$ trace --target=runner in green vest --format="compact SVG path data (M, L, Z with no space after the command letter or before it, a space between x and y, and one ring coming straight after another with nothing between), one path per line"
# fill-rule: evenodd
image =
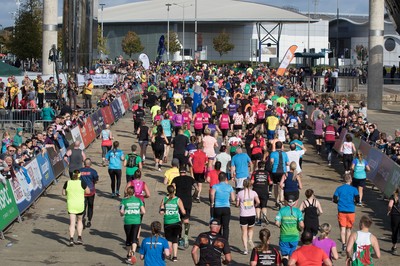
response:
M164 215L164 227L165 237L168 241L169 246L172 251L172 261L177 261L178 242L178 238L181 233L182 229L180 214L183 216L187 214L186 213L182 202L179 198L175 196L175 188L172 184L167 187L168 197L165 197L162 201L160 207L160 214Z
M126 263L130 264L134 261L136 261L135 255L135 253L138 243L139 232L141 223L141 215L145 214L145 209L142 200L134 196L135 192L133 186L127 188L127 198L122 199L120 207L120 215L124 217L124 228L126 236L126 240L127 256Z
M83 224L83 214L85 207L85 199L84 195L90 193L90 189L85 182L80 180L80 174L79 170L75 170L72 175L71 180L66 181L63 187L62 195L67 196L67 208L70 219L69 231L70 233L70 240L68 244L69 246L73 246L75 243L79 245L83 244L82 238ZM75 228L76 222L77 224L78 237L76 242L74 242Z

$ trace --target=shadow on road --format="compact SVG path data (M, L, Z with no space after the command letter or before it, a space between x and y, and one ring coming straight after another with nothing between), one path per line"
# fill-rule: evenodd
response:
M56 232L39 229L33 229L32 232L34 234L40 235L46 238L56 241L61 244L63 245L67 245L69 241L69 239L65 237L60 236L58 232L57 234Z

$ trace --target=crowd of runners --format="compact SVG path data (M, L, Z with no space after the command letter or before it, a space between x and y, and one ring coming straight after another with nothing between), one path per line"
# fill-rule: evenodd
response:
M165 265L165 258L178 262L179 253L189 248L191 210L203 202L209 205L209 219L210 231L200 234L194 242L191 253L195 265L214 265L229 264L232 259L229 243L232 208L240 208L239 219L242 243L242 254L249 257L249 265L330 265L341 256L346 257L348 265L373 265L373 260L380 257L379 245L376 237L368 231L373 221L367 216L355 217L355 208L363 206L363 193L368 165L361 152L356 150L349 134L343 145L344 184L332 192L332 200L337 204L341 245L337 248L336 241L329 238L330 230L338 230L323 220L323 207L316 197L313 187L303 186L303 157L307 156L304 139L315 143L317 153L326 155L329 166L332 162L333 145L342 127L350 129L368 125L368 134L361 134L370 142L376 125L368 123L365 104L361 103L357 110L345 100L337 102L332 98L317 96L299 79L290 76L278 77L274 70L266 67L235 69L230 66L202 65L181 68L177 65L152 66L152 71L146 71L140 67L132 67L120 86L127 89L138 85L143 92L142 99L133 105L133 142L128 153L124 153L109 127L101 132L103 159L99 163L108 168L111 184L111 197L121 198L120 213L124 218L124 229L126 233L127 263L136 263L137 250L146 265ZM67 162L78 162L84 170L70 169L71 178L64 186L71 220L69 245L82 244L82 229L91 226L97 173L91 167L91 162L79 149L78 142L65 157ZM143 215L152 210L145 206L146 198L153 197L142 171L145 165L163 176L167 195L160 198L159 212L164 223L153 221L150 226L152 236L139 241ZM390 200L388 213L392 221L392 253L397 254L397 237L400 227L399 188ZM270 243L271 232L268 228L274 224L280 228L279 243ZM267 201L273 201L277 216L267 213ZM314 105L315 111L308 117L306 105ZM254 226L263 226L258 236L254 238ZM78 222L78 240L74 241L76 218ZM126 171L126 183L121 181L124 167ZM300 193L305 193L306 200L299 202ZM87 223L81 218L87 213L89 219ZM324 118L330 116L326 126Z

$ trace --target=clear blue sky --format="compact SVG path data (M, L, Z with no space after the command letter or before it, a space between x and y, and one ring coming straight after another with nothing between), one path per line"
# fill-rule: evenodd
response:
M316 7L317 12L324 12L335 13L337 7L336 5L337 1L333 0L265 0L246 0L248 1L268 4L278 6L280 7L289 6L297 8L301 11L308 11L308 1L310 1L310 9L313 14L315 8L314 3L318 2L317 9ZM352 14L368 14L368 0L339 0L339 7L341 13ZM17 8L16 4L16 0L1 0L0 19L0 23L3 27L12 26L13 24L12 12L15 12ZM107 6L112 6L136 1L134 0L99 0L99 3L103 3ZM59 14L61 14L63 0L58 0L59 4ZM158 1L165 2L165 0L156 0ZM23 2L26 0L21 0L19 1ZM193 0L186 0L189 1L195 1Z

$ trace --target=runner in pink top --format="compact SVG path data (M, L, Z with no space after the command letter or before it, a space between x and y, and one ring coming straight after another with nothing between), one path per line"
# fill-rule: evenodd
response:
M224 140L227 138L228 133L229 129L230 119L229 115L228 110L227 108L224 108L222 114L220 115L219 122L219 128L220 128L222 132L222 136Z

